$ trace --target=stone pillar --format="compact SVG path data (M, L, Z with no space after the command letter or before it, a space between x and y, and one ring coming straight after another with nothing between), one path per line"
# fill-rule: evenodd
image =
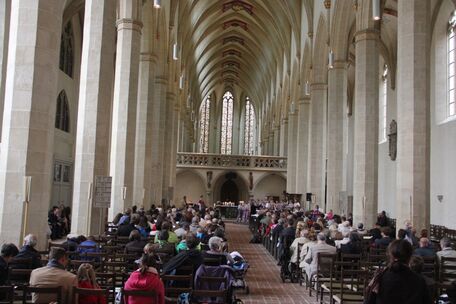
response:
M139 57L140 53L140 40L142 25L140 21L140 16L142 1L136 0L121 0L120 6L119 17L116 23L117 27L117 44L115 78L113 104L113 112L110 166L110 170L112 177L112 185L111 206L109 214L111 220L118 212L122 212L127 207L131 206L133 197L133 186L135 146L137 96L138 90Z
M58 0L41 1L29 0L13 0L11 4L11 14L7 74L6 78L2 146L0 158L0 242L22 243L22 235L32 232L38 236L40 250L44 248L48 228L47 219L51 194L54 128L57 93L59 52L62 23L62 3ZM23 231L25 190L24 179L27 175L32 177L31 183L30 202L28 206L28 216L24 219L27 223L26 231Z
M268 144L268 155L273 156L275 151L274 150L274 145L275 141L274 136L274 131L272 128L269 133Z
M274 156L279 156L280 148L280 132L279 127L281 126L277 125L279 126L275 126L274 131Z
M287 171L287 193L296 193L296 175L297 171L296 167L297 161L297 137L298 133L297 132L298 121L297 112L290 112L288 118L288 148Z
M209 128L208 140L209 150L208 148L209 153L220 153L220 135L218 131L218 126L219 118L221 114L217 110L217 102L212 96L210 103Z
M170 193L171 197L169 198L173 204L177 204L179 198L174 197L176 182L176 172L178 145L178 122L180 119L180 108L177 100L173 105L174 113L173 133L171 137L172 141L172 148L170 152L171 154L170 169L171 167L170 176L170 185L171 189Z
M11 0L0 0L0 139L1 135L3 116L4 105L5 91L5 86L7 65L8 51L9 29L10 20Z
M154 69L156 59L152 53L141 53L140 58L138 92L136 126L135 149L134 173L133 204L141 206L150 207L150 192L151 158L151 132L153 115L152 110L152 100L154 81Z
M79 92L78 119L76 137L73 196L72 219L71 233L86 235L103 232L104 226L100 220L101 215L100 208L93 208L94 204L93 191L95 187L95 176L108 176L108 161L109 139L113 67L115 39L115 9L108 0L101 1L95 0L89 0L85 3L83 45L81 60L81 76ZM91 219L90 228L87 222Z
M288 137L288 118L283 118L282 121L280 128L280 147L279 156L284 157L288 156L287 155Z
M315 197L315 203L324 209L325 193L326 141L327 127L327 85L323 83L313 83L311 86L311 117L310 164L310 175L309 177L310 191Z
M300 99L298 104L299 114L298 112L297 135L297 161L296 168L297 166L296 179L296 192L303 194L303 199L305 200L305 195L308 191L308 179L309 157L309 143L310 121L310 96L305 96Z
M430 110L429 70L430 64L429 58L430 32L430 3L426 1L416 1L407 0L398 2L398 87L397 98L398 102L397 125L398 132L397 149L397 199L396 203L397 229L402 228L406 220L411 220L414 227L419 231L424 228L429 229L430 219Z
M168 200L170 199L169 195L170 193L169 189L170 185L171 163L171 157L173 146L172 140L173 142L174 126L174 105L176 96L175 93L168 91L166 94L166 119L164 132L165 134L165 138L163 147L164 151L163 158L163 176L162 190L163 198Z
M161 125L161 116L164 116L161 111L166 109L166 105L164 96L166 95L167 81L166 76L155 76L155 84L153 92L152 105L152 115L151 138L152 146L151 167L153 172L151 176L151 204L155 204L157 206L161 203L162 193L162 185L163 181L162 177L163 171L162 155L163 147L160 140L161 134L164 133L164 126Z
M240 117L241 117L240 113L241 111L240 106L240 102L234 102L233 105L233 112L232 139L232 153L230 154L237 155L241 154L242 149L240 147L241 143L240 138Z
M335 213L340 214L342 210L339 200L339 196L340 192L345 190L344 167L344 161L345 157L344 152L344 110L347 100L347 71L345 62L336 61L333 68L328 71L328 123L327 156L327 210L332 209Z
M266 138L264 138L263 143L262 155L269 155L269 150L268 152L269 146L269 140L266 136Z
M377 44L379 32L372 28L359 30L356 34L356 48L355 89L354 112L354 171L353 194L353 206L354 224L362 222L368 227L372 227L376 220L377 211L378 185L378 131L379 107L378 103L379 95L379 50ZM366 1L362 4L370 3L372 1ZM372 18L368 16L364 18Z

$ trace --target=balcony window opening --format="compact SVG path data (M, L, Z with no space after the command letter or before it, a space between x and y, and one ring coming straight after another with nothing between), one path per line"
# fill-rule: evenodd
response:
M208 144L209 146L209 134L210 112L210 96L208 96L203 102L201 105L200 110L200 137L199 148L200 146L199 152L202 153L208 153L209 149Z

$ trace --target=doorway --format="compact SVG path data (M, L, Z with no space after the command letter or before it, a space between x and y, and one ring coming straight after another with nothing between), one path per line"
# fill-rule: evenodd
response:
M228 201L238 203L239 201L239 191L238 187L234 181L230 179L224 182L221 188L220 194L220 198L222 202Z

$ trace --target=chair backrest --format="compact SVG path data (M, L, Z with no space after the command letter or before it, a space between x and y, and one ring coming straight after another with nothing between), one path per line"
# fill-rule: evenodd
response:
M441 282L448 281L456 281L456 258L452 257L441 257L440 260L440 269L439 274L440 272L440 277L439 281Z
M110 291L107 289L94 289L80 288L76 287L74 288L73 289L73 303L81 303L80 298L86 296L92 296L96 297L100 300L102 299L105 301L101 301L107 303L109 298Z
M0 304L13 304L14 302L14 287L12 286L0 286Z
M9 268L8 271L8 280L9 284L14 285L26 285L29 283L30 279L31 273L34 269L21 269Z
M337 258L337 254L319 253L318 252L317 259L318 259L317 264L317 276L320 277L320 276L329 277L331 272L333 269L332 268L334 264L334 262Z
M157 294L155 290L146 291L140 290L126 290L122 288L121 290L122 298L124 302L124 304L129 304L129 298L132 297L140 297L144 299L145 298L149 300L154 300L147 303L158 303L158 298Z
M161 278L164 284L165 288L165 295L169 297L175 297L182 293L190 293L192 289L193 280L193 276L191 274L189 275L162 275Z
M28 286L23 286L23 297L22 302L23 304L30 303L49 303L53 302L62 303L62 287L58 286L59 287L48 287ZM32 294L39 295L39 299L37 302L34 298L33 301L28 301L29 296Z
M207 288L201 289L195 289L192 291L192 295L198 302L207 303L228 303L228 292L229 290L227 284L227 279L224 277L212 277L202 276L197 278L200 286L204 286ZM224 284L225 288L221 288L222 284Z
M14 268L32 268L32 258L13 258L8 264L9 267Z

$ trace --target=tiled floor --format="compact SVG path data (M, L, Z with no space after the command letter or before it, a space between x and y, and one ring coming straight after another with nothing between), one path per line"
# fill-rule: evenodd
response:
M244 303L295 303L312 304L316 303L314 293L312 293L312 297L310 298L304 286L294 283L282 283L280 276L280 269L277 262L261 244L250 244L249 242L252 236L247 225L232 223L226 223L226 232L229 243L229 251L239 251L249 263L250 267L247 274L246 279L248 285L250 289L250 294L246 295L242 290L237 293L237 297L243 300Z

